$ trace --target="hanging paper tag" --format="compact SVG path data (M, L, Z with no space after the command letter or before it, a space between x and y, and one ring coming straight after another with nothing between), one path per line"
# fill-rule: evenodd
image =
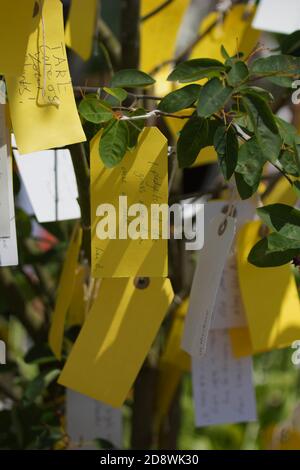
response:
M73 347L59 379L60 384L115 407L122 406L149 350L173 297L170 281L157 278L136 280L131 278L128 279L102 279L100 286L98 296L94 302L81 331Z
M22 179L24 183L28 196L37 218L40 223L51 222L61 220L80 219L80 208L77 200L78 196L78 190L73 166L69 150L51 150L22 155L14 148L13 150L15 159Z
M146 277L167 277L167 238L162 239L161 226L162 215L157 216L152 212L153 206L167 204L168 196L167 151L167 141L157 128L145 128L141 135L136 149L132 152L127 152L121 163L113 169L106 168L99 157L99 146L100 132L93 140L91 144L91 209L92 231L92 268L93 276L97 278L141 276ZM164 225L169 222L165 219Z
M39 18L42 2L34 0L14 0L13 6L11 0L1 0L0 32L0 73L9 76L16 76L21 74L24 66L25 60L26 48L29 36L36 25Z
M228 334L227 330L216 330L210 332L206 355L202 358L192 358L192 370L193 392L195 404L196 418L196 426L201 427L209 425L230 423L247 422L256 420L256 407L255 396L252 379L252 359L249 357L241 359L236 359L232 356Z
M97 449L97 446L92 441L96 439L102 439L112 444L117 448L122 448L122 411L78 393L71 390L67 389L66 400L66 412L67 432L71 440L70 445L70 449Z
M0 150L0 160L5 157L7 164L8 185L9 205L10 229L10 235L8 238L4 238L0 239L0 266L14 266L18 265L18 260L17 239L16 235L15 214L14 204L13 189L12 161L11 155L5 154L2 155L2 150Z
M76 276L76 269L81 245L82 235L82 230L77 226L74 230L66 256L59 284L55 308L53 315L49 336L49 344L53 352L59 360L61 357L61 353L65 323L67 314L72 298Z
M240 231L237 238L237 254L239 282L248 325L253 353L261 352L277 348L290 346L293 341L300 338L300 310L299 297L294 277L289 265L272 268L257 268L248 262L247 258L251 249L259 239L260 220L246 224ZM237 346L234 351L238 354Z
M82 59L86 61L90 58L92 50L94 36L96 31L96 17L98 0L72 0L68 19L65 31L65 39L66 45L74 50Z
M252 25L255 28L259 30L288 34L300 29L300 19L299 0L260 0Z
M7 140L8 136L8 132L6 124L6 115L5 92L5 86L3 81L0 81L0 238L8 238L10 235L10 213L9 200L8 177L9 179L8 170L8 144Z
M202 357L205 353L208 334L211 324L212 315L217 293L225 263L234 238L236 221L231 217L226 217L226 223L224 223L225 218L225 214L218 214L210 223L205 225L204 247L199 253L196 270L194 276L190 298L190 303L185 325L182 341L182 348L192 356L197 357Z
M21 154L63 146L86 140L77 111L73 91L64 42L64 37L62 3L58 0L46 0L43 7L42 17L36 30L31 34L28 44L23 74L18 77L6 77L11 116L14 131L18 148Z

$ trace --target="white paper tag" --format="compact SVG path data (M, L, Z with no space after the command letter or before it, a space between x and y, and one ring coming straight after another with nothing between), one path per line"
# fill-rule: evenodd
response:
M212 320L211 329L224 329L246 327L247 323L241 296L238 278L237 263L235 254L231 254L226 262L217 295Z
M266 31L288 34L300 29L300 8L299 0L260 0L256 14L251 25L256 29Z
M116 448L122 448L122 413L121 409L115 409L108 405L85 396L67 388L66 407L67 432L71 440L70 448L93 449L97 448L93 441L96 439L102 439L111 443Z
M10 155L6 155L7 163L8 171L7 169L8 177L8 189L10 228L10 236L7 238L0 238L0 266L14 266L18 265L18 259L17 240L16 235L15 214L14 203L13 188L12 165L12 158Z
M192 371L193 391L195 406L196 427L201 427L216 424L234 423L256 421L256 403L252 377L252 357L246 357L237 359L232 356L229 336L227 330L216 330L210 332L206 355L202 358L192 358Z
M182 341L182 348L192 356L196 357L200 357L205 354L207 339L211 324L212 315L219 285L226 260L235 234L236 220L231 217L227 217L226 228L221 235L219 231L225 219L225 214L219 214L214 217L210 223L205 225L204 247L199 253L196 270L194 276L190 297L189 309L187 314Z
M0 98L0 238L8 238L10 235L10 217L9 200L8 177L9 179L8 170L8 156L9 152L7 139L8 133L6 125L5 114L5 105ZM1 97L1 91L0 94Z
M69 150L51 150L22 155L16 150L13 139L13 150L15 159L22 179L38 221L42 223L63 220L76 219L80 218L80 208L77 200L78 196L77 185L72 162Z

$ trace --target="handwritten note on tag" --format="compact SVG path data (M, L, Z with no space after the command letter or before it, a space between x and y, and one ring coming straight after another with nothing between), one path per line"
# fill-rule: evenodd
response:
M61 353L65 323L68 310L70 306L73 294L76 278L76 271L81 244L82 236L82 230L77 226L74 230L67 253L66 254L65 260L59 283L55 308L53 315L49 336L49 344L53 352L57 358L61 359Z
M70 448L90 449L97 449L96 445L91 442L97 439L102 439L110 443L117 448L122 448L122 411L78 393L71 390L67 389L66 402L66 412L67 432L71 440Z
M51 150L31 153L24 155L20 155L17 149L13 149L14 155L20 174L25 186L28 196L37 218L40 223L50 222L60 220L80 219L80 208L77 200L78 196L78 190L73 166L69 150Z
M259 239L259 230L261 225L261 221L256 221L245 224L238 234L237 241L237 254L239 282L249 330L253 353L267 351L272 349L290 346L293 341L300 338L300 309L299 298L293 274L289 265L286 265L274 268L258 268L250 264L247 259L250 250ZM237 354L237 348L235 350Z
M115 407L122 406L156 335L162 321L173 298L173 293L169 279L151 278L148 286L142 289L136 287L133 278L121 279L102 279L100 286L98 296L94 302L81 331L73 347L59 379L60 384L93 398Z
M231 217L227 218L226 226L223 225L225 217L224 214L218 214L205 228L204 243L204 247L199 253L196 270L194 276L190 298L189 310L186 319L182 343L182 348L192 356L196 357L200 357L205 354L207 339L211 323L212 315L217 293L225 263L235 234L235 220ZM225 228L224 232L220 229Z
M283 2L282 0L260 0L252 25L255 28L259 30L288 34L300 29L300 19L299 0L287 0Z
M193 391L196 415L196 426L201 427L209 425L230 423L247 422L256 420L256 409L255 396L252 379L252 359L249 357L240 359L236 359L232 356L228 334L227 330L216 330L210 332L206 355L202 358L192 358L192 371Z
M44 2L42 17L37 28L30 36L27 49L23 74L17 77L6 77L12 122L18 148L21 154L26 154L36 151L59 147L79 142L86 140L77 110L74 97L64 42L62 3L58 0L48 0Z
M14 0L13 6L11 0L1 0L1 6L0 29L0 73L9 76L21 75L25 61L26 48L29 36L35 26L40 14L39 2L35 0Z
M68 19L65 31L65 41L67 46L71 48L84 60L88 60L91 54L96 27L96 17L98 0L72 0Z
M157 239L152 239L151 232L151 212L153 204L167 203L168 197L167 150L167 141L157 128L145 128L141 135L136 149L132 152L127 152L123 160L117 167L110 169L105 167L99 156L99 145L100 133L91 142L91 209L92 231L92 268L93 276L98 278L139 276L148 277L167 277L167 240L161 238L161 231L157 231ZM128 208L133 208L133 204L143 204L147 210L147 215L144 220L149 220L146 228L143 223L140 232L141 237L137 239L131 239L129 234L130 224L136 217L130 217ZM105 240L98 237L99 227L111 223L102 204L110 204L114 209L116 215L113 219L116 223L115 240L108 236ZM125 202L119 197L125 197Z

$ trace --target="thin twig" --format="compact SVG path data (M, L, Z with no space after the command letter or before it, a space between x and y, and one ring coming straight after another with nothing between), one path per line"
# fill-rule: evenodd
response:
M155 8L151 11L140 18L140 22L143 22L149 19L154 16L160 12L172 3L173 3L174 0L165 0L162 4Z

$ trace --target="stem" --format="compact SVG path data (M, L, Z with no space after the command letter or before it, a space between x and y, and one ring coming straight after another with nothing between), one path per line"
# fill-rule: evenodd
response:
M165 0L163 3L151 11L147 14L140 18L140 21L143 22L149 19L154 16L160 12L172 3L173 3L174 0Z
M81 210L81 223L83 231L83 244L82 244L85 256L90 263L91 257L91 227L90 204L90 184L89 169L83 144L79 143L80 144L74 144L69 146L77 183L79 196L78 200Z

